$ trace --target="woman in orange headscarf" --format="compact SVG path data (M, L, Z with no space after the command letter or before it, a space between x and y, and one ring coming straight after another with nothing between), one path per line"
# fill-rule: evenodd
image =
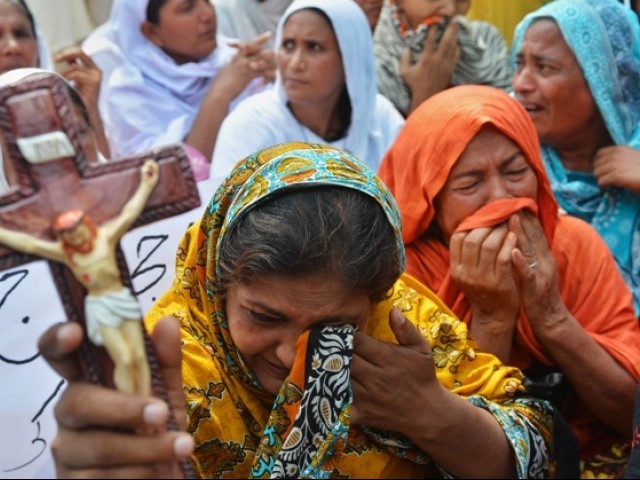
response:
M404 240L407 252L407 271L436 292L459 318L463 319L482 348L498 355L505 363L514 364L545 386L555 383L554 399L573 427L579 441L583 475L598 469L609 474L624 466L628 452L635 387L640 375L640 328L633 311L631 295L602 239L586 222L559 213L542 165L535 128L523 107L501 90L482 86L465 86L449 89L429 99L413 113L383 161L379 173L396 198L402 214ZM597 454L599 464L591 462Z

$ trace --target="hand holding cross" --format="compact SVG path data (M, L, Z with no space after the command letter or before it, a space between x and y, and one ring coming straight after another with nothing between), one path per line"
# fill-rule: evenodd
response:
M88 163L66 83L60 76L42 71L0 88L0 136L4 141L4 161L15 174L15 181L6 192L0 195L0 224L6 231L0 242L0 270L36 260L41 256L51 260L50 265L67 317L84 325L93 342L84 342L80 356L88 378L94 382L114 386L113 365L109 357L124 359L122 352L106 352L99 345L104 340L107 351L110 345L125 345L122 341L110 341L106 338L125 332L115 333L118 321L102 320L104 310L120 309L119 317L140 319L141 313L129 290L130 282L124 259L119 248L119 240L130 228L191 210L200 204L197 188L186 154L180 146L171 146L134 157L97 165ZM146 388L131 387L131 376L115 374L115 378L130 379L115 381L127 391L150 391ZM153 367L155 357L143 329L146 355ZM153 379L154 392L162 397L162 380ZM134 325L142 331L140 322L122 322L127 332ZM88 317L100 316L100 328ZM105 298L116 297L119 291L123 298L104 302ZM7 241L6 230L13 232ZM137 334L129 332L127 338Z

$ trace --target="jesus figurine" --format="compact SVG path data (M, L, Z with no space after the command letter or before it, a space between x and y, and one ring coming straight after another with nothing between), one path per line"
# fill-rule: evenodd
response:
M155 160L148 160L141 166L141 180L136 192L127 202L118 216L96 227L88 215L80 209L63 211L55 217L51 225L57 241L47 241L22 232L0 227L0 243L18 251L43 257L66 265L77 280L86 288L85 313L87 336L95 345L104 346L114 365L113 380L117 389L124 392L148 395L151 390L150 370L145 350L141 310L133 294L122 282L116 256L117 247L121 238L141 214L159 179L159 166Z

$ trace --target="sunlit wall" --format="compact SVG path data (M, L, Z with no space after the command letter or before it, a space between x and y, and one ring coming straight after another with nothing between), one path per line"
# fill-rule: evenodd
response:
M470 9L467 15L470 18L489 21L499 28L508 44L510 45L515 27L524 15L538 8L548 1L542 0L472 0Z

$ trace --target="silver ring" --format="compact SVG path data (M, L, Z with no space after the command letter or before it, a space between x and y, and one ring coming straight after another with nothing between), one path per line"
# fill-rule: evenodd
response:
M535 261L530 264L529 263L529 268L532 269L534 269L537 265L538 263L539 262Z

